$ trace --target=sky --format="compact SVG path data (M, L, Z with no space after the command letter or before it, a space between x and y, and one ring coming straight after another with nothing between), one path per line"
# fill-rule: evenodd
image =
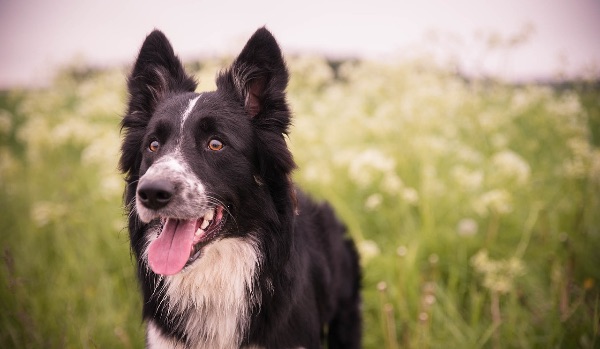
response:
M162 30L171 41L176 51L184 59L229 55L237 53L252 33L259 27L266 26L275 35L285 54L294 55L318 54L336 58L401 59L428 52L441 60L452 58L464 73L493 75L510 80L550 79L560 74L571 76L600 73L600 0L424 0L420 1L392 0L353 1L349 0L306 0L298 1L276 0L234 1L175 0L169 1L141 0L0 0L0 87L42 85L51 80L56 68L76 61L101 66L125 65L132 63L146 35L155 28ZM512 39L520 44L509 49L497 44L491 50L486 42L506 42Z

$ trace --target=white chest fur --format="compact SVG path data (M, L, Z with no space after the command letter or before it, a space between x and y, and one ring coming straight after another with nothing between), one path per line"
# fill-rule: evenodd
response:
M204 248L203 254L198 260L178 274L164 278L164 291L168 305L168 313L185 314L181 324L174 324L185 328L188 340L187 345L175 342L163 336L154 323L149 322L147 330L148 348L157 348L236 348L240 346L242 333L248 326L251 306L260 302L260 297L252 287L256 272L262 259L255 242L251 239L231 238L217 241Z

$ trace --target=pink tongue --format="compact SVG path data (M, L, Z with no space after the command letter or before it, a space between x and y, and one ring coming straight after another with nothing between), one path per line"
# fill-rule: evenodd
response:
M151 269L157 274L168 275L172 275L181 271L189 259L194 237L195 230L197 229L197 220L180 220L168 218L159 237L150 244L148 252L148 259Z

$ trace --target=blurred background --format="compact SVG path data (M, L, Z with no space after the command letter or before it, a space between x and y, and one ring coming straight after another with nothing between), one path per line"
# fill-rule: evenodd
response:
M201 81L198 90L213 89L216 71L228 65L257 27L266 26L279 39L292 75L287 94L296 119L288 142L300 167L294 179L316 198L331 201L357 243L363 268L364 348L600 348L600 15L600 2L595 0L459 1L426 0L417 3L377 0L362 3L305 1L206 2L202 1L0 1L0 348L142 348L144 341L141 307L122 203L123 179L116 169L119 155L120 121L126 102L125 79L145 36L155 27L164 31L189 70Z

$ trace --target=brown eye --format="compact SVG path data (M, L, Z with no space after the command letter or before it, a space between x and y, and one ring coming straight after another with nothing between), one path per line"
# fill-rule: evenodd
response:
M160 143L156 140L155 140L151 142L148 147L149 151L153 152L157 152L158 151L160 147Z
M224 146L222 142L217 139L211 139L208 144L208 148L213 151L217 151L221 150Z

